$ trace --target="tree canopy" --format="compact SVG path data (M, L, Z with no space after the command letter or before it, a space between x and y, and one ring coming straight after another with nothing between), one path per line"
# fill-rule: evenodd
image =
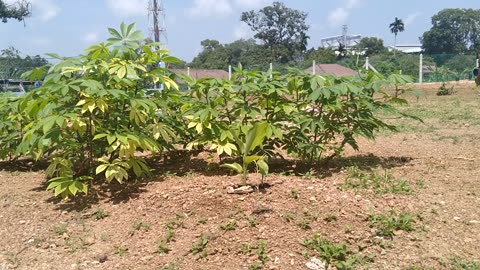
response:
M0 19L1 19L3 23L7 23L9 18L10 19L15 19L19 21L21 21L25 18L29 16L30 16L30 3L24 0L20 1L17 1L15 5L9 5L4 2L5 1L0 0Z
M273 2L272 6L267 6L257 11L252 10L247 12L243 12L241 16L241 21L245 22L251 29L255 33L254 37L262 41L265 46L271 50L272 61L288 62L294 57L295 53L305 51L307 47L309 36L306 35L306 32L309 28L305 21L307 17L307 13L302 11L292 9L287 7L282 2Z
M23 73L35 68L43 66L48 64L47 60L39 56L40 55L21 57L20 55L20 51L12 47L10 47L0 51L0 79L19 79Z
M383 39L378 38L374 37L365 37L360 40L360 41L358 45L356 45L357 48L365 52L365 55L368 56L375 54L384 53L388 49L384 46L384 42Z
M426 53L434 54L439 53L462 53L480 48L480 10L454 8L456 9L445 9L439 12L432 17L432 26L430 30L424 33L420 39L423 47Z
M389 26L389 27L391 31L395 36L394 45L395 48L396 46L396 42L397 36L399 32L403 32L405 30L403 21L402 20L395 17L394 23L393 21Z

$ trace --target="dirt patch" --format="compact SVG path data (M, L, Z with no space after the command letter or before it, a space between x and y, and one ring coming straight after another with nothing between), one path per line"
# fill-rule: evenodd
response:
M186 154L159 160L157 170L164 173L150 181L123 186L99 187L92 191L88 199L66 202L55 199L45 189L44 173L41 168L33 168L27 163L2 163L0 174L0 269L251 269L264 263L263 269L307 269L305 263L319 254L301 244L315 234L336 244L344 243L359 261L354 269L406 269L414 265L421 269L451 269L457 261L474 264L480 260L480 165L480 99L471 84L463 83L457 86L459 91L451 96L438 97L434 94L440 85L421 85L426 95L402 109L426 116L423 124L404 119L392 119L400 124L400 133L383 135L374 142L360 139L360 153L349 149L344 157L333 160L330 164L310 167L295 161L272 163L274 173L267 178L268 188L249 194L235 195L227 194L227 187L239 183L239 178L219 171L207 152L192 156ZM351 165L363 171L389 172L397 179L405 179L413 190L413 194L376 194L371 190L356 190L343 187ZM401 213L410 213L415 222L413 231L397 230L393 237L381 236L368 219L372 213L386 213L391 210ZM252 175L250 181L259 184L260 176Z

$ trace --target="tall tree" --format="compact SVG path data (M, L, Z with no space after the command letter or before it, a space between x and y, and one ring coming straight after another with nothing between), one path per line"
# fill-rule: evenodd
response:
M420 39L422 43L422 46L426 53L434 54L445 53L453 53L451 54L463 53L469 51L475 51L475 49L480 49L480 9L445 9L439 12L432 17L432 26L430 30L424 33Z
M5 23L10 19L15 19L19 21L23 20L31 14L30 9L30 3L24 0L20 0L15 3L15 5L10 5L6 4L3 0L0 0L0 17L3 23Z
M355 47L365 52L365 55L368 56L375 54L383 53L387 51L387 48L385 48L383 39L378 38L374 37L365 37L360 40L360 42Z
M33 56L27 56L23 58L20 55L20 51L19 51L13 47L9 47L0 51L0 79L19 79L21 75L25 72L48 64L47 60L37 55L32 57Z
M395 17L394 23L393 21L389 26L392 33L394 33L395 38L394 43L394 49L396 49L396 44L397 36L399 32L403 32L405 30L404 28L404 24L402 20ZM394 53L395 55L395 52Z
M254 37L262 41L265 47L269 48L271 52L272 61L287 62L293 59L296 52L305 51L309 37L305 34L309 27L305 21L307 17L307 13L302 11L292 9L287 7L282 2L273 2L272 6L267 6L257 11L253 11L243 12L241 16L241 21L245 22L251 29L255 33Z

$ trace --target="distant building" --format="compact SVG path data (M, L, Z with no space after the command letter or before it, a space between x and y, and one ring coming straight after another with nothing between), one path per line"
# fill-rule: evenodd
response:
M423 51L421 43L420 45L414 44L399 44L395 46L397 47L392 46L388 46L388 50L391 51L395 49L402 52L409 54L419 54Z
M338 77L347 76L351 76L358 75L358 72L349 68L336 64L317 64L315 67L315 74L320 74L318 75L326 74L333 75ZM311 67L306 70L306 72L311 73L313 73L313 67Z

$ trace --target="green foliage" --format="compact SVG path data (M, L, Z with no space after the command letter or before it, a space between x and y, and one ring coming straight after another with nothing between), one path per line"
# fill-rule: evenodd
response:
M110 213L104 210L103 208L100 208L93 213L93 214L96 220L100 220L105 218L111 215L110 214Z
M396 39L399 32L403 32L405 30L404 28L404 24L402 20L395 17L394 23L393 21L389 26L389 27L391 31L395 36L395 39L394 46L396 46Z
M398 194L411 194L414 192L409 183L409 182L403 179L395 178L390 172L386 170L381 173L375 171L369 172L364 171L356 167L349 167L347 171L348 176L345 182L342 186L343 188L352 189L356 189L373 190L374 193L379 194L385 194L389 193Z
M480 34L477 29L477 26L480 22L480 9L449 8L441 10L431 18L432 26L430 30L425 32L421 38L422 46L426 53L432 54L435 53L462 53L471 50L479 49L480 43Z
M326 263L327 267L331 265L335 266L338 269L354 269L355 262L357 264L357 259L351 256L352 253L345 244L336 244L326 239L321 238L319 234L315 233L311 239L305 239L302 245L309 249L317 252L319 257Z
M128 247L122 246L119 246L115 247L114 253L120 256L126 255L128 252Z
M227 231L231 231L235 230L238 226L238 224L236 220L232 219L228 221L221 224L220 227L222 230Z
M365 37L360 40L360 42L355 47L362 51L364 51L366 56L370 56L376 54L384 53L387 52L387 48L384 46L384 42L382 39L374 37Z
M401 230L409 232L415 230L414 226L416 222L413 217L410 213L402 213L398 214L393 210L392 210L385 214L380 213L378 214L372 213L368 218L371 226L376 228L377 230L376 234L379 236L393 237L395 235L395 231Z
M163 50L156 51L154 43L142 45L144 39L140 31L135 30L135 24L127 25L122 23L120 30L108 29L112 36L107 43L102 43L87 48L86 55L63 59L47 71L42 87L19 99L20 116L29 120L23 127L23 138L16 150L19 153L39 159L49 157L51 161L46 174L50 178L48 189L55 189L55 194L64 197L74 196L79 192L88 193L88 181L102 178L109 182L114 180L121 183L129 179L132 174L136 177L148 176L150 171L146 161L135 154L139 152L156 153L170 147L175 133L164 118L169 113L164 101L178 94L175 82L168 77L168 70L158 67L157 63L161 61L166 63L178 61ZM166 88L163 92L149 91L152 83L164 83ZM27 77L38 76L37 69L24 75Z

